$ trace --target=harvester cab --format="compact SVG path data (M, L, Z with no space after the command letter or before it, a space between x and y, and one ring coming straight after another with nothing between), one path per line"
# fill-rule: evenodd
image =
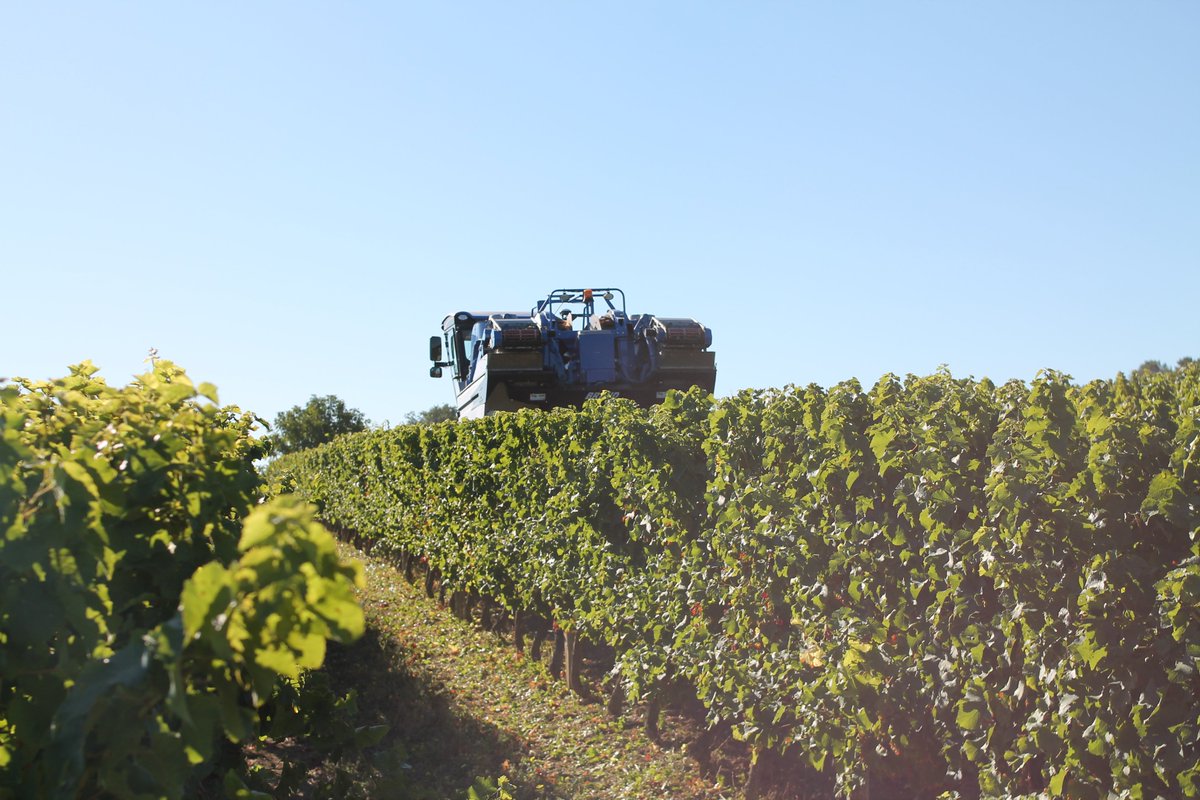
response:
M716 372L711 330L692 319L627 314L623 290L615 288L598 289L555 289L529 312L458 312L443 319L443 336L430 339L431 377L442 377L444 368L451 368L459 418L479 418L496 411L580 405L605 390L647 406L661 401L669 390L699 386L713 392Z

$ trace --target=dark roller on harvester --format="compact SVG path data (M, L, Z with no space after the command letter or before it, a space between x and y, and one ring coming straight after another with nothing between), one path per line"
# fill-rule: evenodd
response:
M529 312L482 312L460 311L443 319L443 335L430 338L431 377L442 377L444 368L451 368L459 418L479 418L497 411L582 405L583 401L606 391L648 407L663 400L669 390L699 386L710 392L714 391L716 371L711 330L693 319L660 317L647 314L627 315L623 290L615 289L556 289ZM602 300L605 306L597 311L596 300Z

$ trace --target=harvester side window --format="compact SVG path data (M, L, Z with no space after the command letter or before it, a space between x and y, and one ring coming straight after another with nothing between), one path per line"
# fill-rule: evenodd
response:
M479 360L482 340L478 339L474 339L467 345L467 349L471 366L471 377L473 380L474 374L474 369Z

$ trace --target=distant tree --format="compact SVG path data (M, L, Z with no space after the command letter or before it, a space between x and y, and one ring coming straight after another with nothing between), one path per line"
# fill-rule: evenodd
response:
M408 412L405 417L405 424L430 424L457 419L457 413L455 407L450 404L440 404L420 412Z
M1135 371L1137 373L1146 373L1150 374L1170 371L1171 368L1163 362L1158 360L1147 360L1140 365Z
M264 439L269 451L275 454L284 454L314 447L329 441L338 435L366 430L368 422L360 410L347 408L342 400L333 395L319 396L313 395L304 407L296 406L275 416L274 432Z
M1196 363L1196 359L1192 357L1183 357L1178 360L1177 365L1177 369L1182 369Z

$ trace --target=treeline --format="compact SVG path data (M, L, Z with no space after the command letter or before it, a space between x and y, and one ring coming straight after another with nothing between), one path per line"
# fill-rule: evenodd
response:
M482 420L361 433L274 462L272 479L317 503L324 518L396 553L455 591L499 605L519 620L534 615L553 619L569 636L609 645L615 654L614 685L631 701L656 705L683 690L705 706L711 731L730 731L753 748L749 795L778 760L802 758L847 796L866 783L921 797L1197 797L1200 786L1200 366L1077 385L1055 372L999 386L948 375L885 377L867 392L857 383L747 392L717 402L699 393L676 394L649 412L612 398L574 410L504 414Z

